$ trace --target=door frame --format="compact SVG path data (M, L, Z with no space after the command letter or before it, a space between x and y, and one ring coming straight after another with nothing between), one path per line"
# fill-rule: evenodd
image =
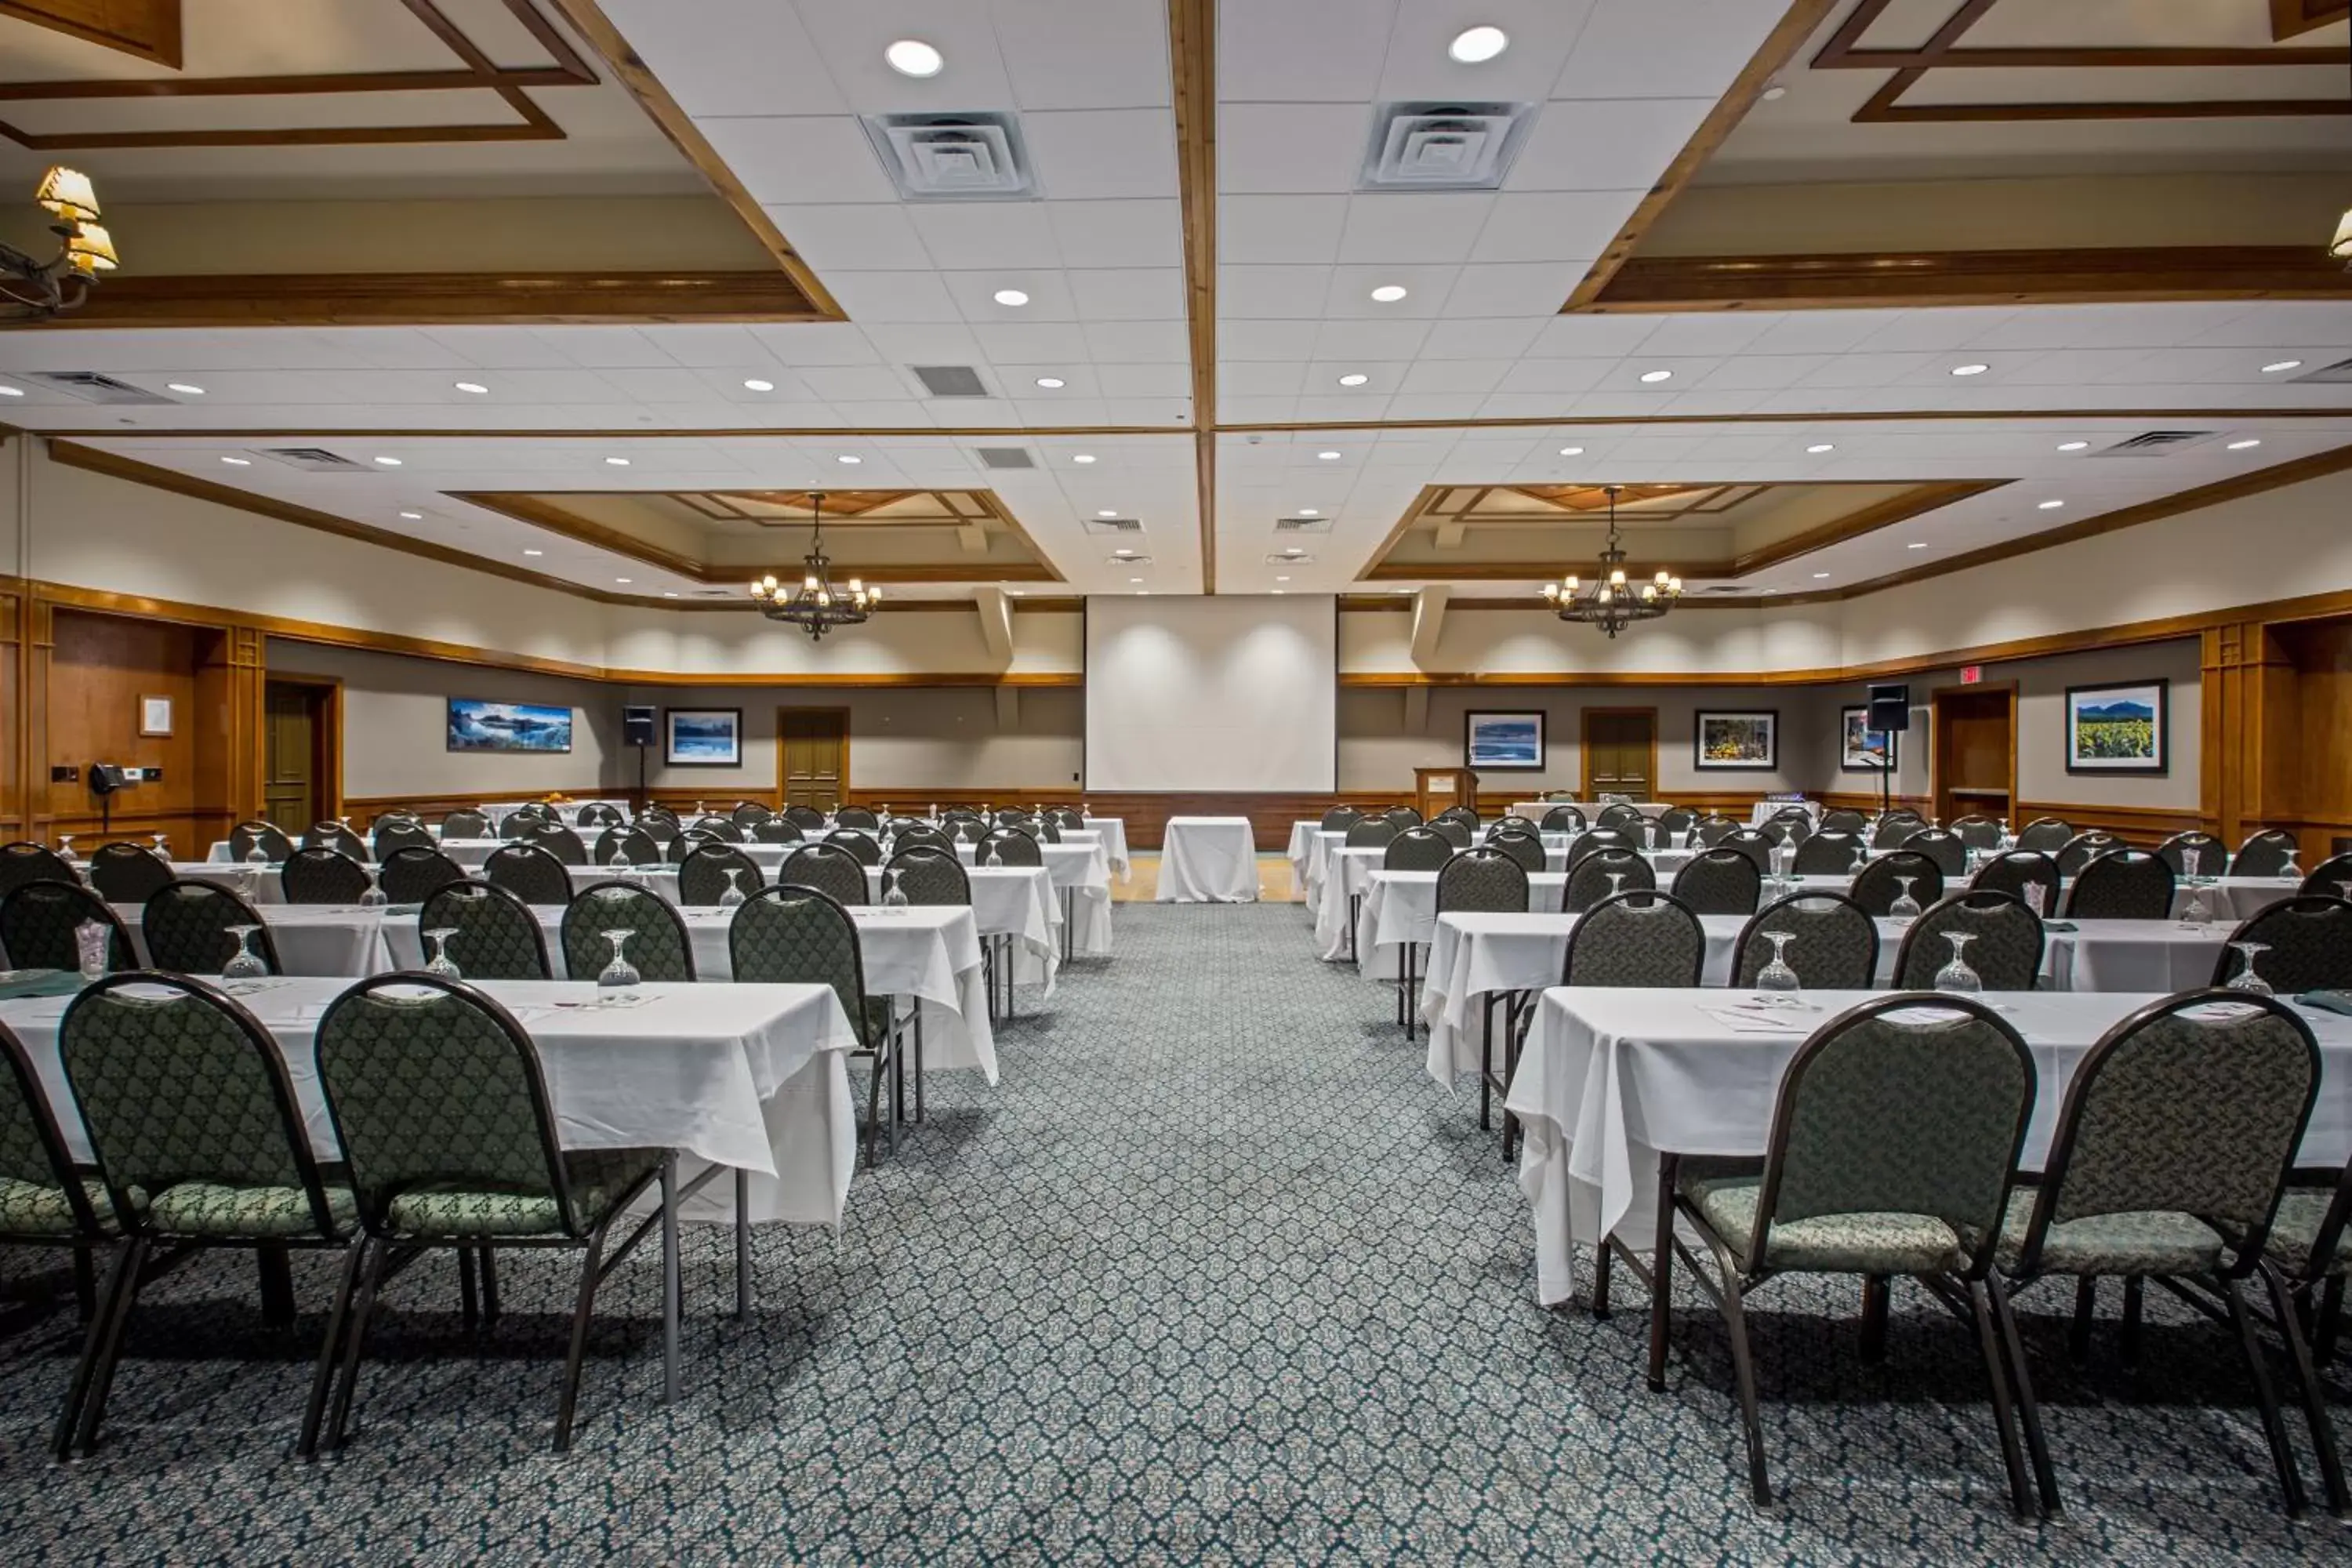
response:
M838 715L840 722L841 740L836 806L851 804L851 709L845 706L818 707L801 705L779 706L776 710L774 787L775 809L782 810L788 794L788 774L785 763L785 715L798 713Z
M1648 793L1651 799L1659 797L1660 783L1658 776L1659 710L1656 707L1605 706L1582 708L1580 717L1580 799L1592 801L1598 798L1592 781L1591 731L1592 718L1597 715L1646 717L1649 722L1649 758L1647 774L1650 780Z
M2007 818L2016 828L2022 828L2021 805L2018 797L2020 687L2017 681L1992 684L1988 683L1935 688L1930 692L1930 721L1928 728L1929 813L1938 820L1948 820L1948 813L1945 813L1943 763L1944 704L1947 698L2001 695L2007 698L2008 723Z
M340 676L263 671L263 708L266 715L268 686L275 685L309 689L321 691L314 736L314 793L328 809L320 820L339 820L344 812L344 683ZM262 763L266 776L267 763L265 736Z

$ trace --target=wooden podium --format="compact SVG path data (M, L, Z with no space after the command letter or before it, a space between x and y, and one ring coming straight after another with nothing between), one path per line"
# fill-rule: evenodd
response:
M1478 779L1475 772L1462 767L1416 767L1416 804L1425 822L1454 805L1467 805L1475 812L1477 807Z

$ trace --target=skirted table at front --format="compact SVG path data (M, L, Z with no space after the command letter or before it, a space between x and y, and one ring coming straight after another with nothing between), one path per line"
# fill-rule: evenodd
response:
M1171 816L1164 826L1157 893L1158 901L1197 902L1247 902L1258 900L1260 889L1252 823L1246 816Z

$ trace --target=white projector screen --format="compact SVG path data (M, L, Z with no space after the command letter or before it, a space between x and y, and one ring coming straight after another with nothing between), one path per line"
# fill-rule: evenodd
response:
M1091 791L1199 791L1332 793L1336 788L1337 601L1332 596L1163 597L1092 596L1087 600L1085 674L1087 785Z

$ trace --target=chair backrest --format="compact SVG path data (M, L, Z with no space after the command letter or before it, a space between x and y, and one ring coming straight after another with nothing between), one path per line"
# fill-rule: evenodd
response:
M565 1235L583 1235L583 1217L570 1189L545 1077L535 1047L509 1013L474 986L434 975L404 973L364 979L339 996L319 1023L315 1047L317 1070L365 1228L379 1235L395 1232L391 1212L397 1198L420 1187L492 1193L518 1203L549 1205Z
M2352 900L2352 852L2335 856L2322 862L2304 879L2299 890L2302 894L2334 896Z
M1536 835L1541 831L1537 822L1520 814L1511 813L1500 816L1486 831L1486 837L1491 837L1497 834L1511 833ZM1476 826L1475 816L1465 817L1475 829Z
M1797 847L1790 864L1793 875L1853 875L1868 858L1868 847L1859 833L1826 830L1817 833Z
M291 857L295 847L286 834L273 824L262 820L239 824L232 832L230 838L233 858L239 862L246 861L257 842L271 863L282 863Z
M834 814L836 826L857 827L870 830L878 829L881 820L871 808L860 805L844 805Z
M509 889L484 882L462 881L436 889L424 901L418 919L419 932L442 928L454 930L442 950L465 976L477 980L541 980L552 978L542 926L529 904Z
M1675 896L1700 915L1754 914L1760 897L1762 875L1746 855L1718 847L1699 852L1676 873L1671 888Z
M444 853L414 847L397 850L380 867L378 885L389 901L397 904L422 903L435 889L466 880L465 871Z
M562 866L585 867L588 863L588 847L574 829L560 823L543 824L526 842L551 853Z
M138 962L127 929L104 899L76 882L32 881L17 887L0 899L0 950L13 967L54 969L73 973L79 967L77 929L92 921L110 929L109 967L113 973L135 969Z
M1421 825L1423 820L1421 813L1414 807L1404 805L1389 807L1382 815L1401 829Z
M1365 817L1352 824L1345 830L1343 847L1347 848L1384 847L1397 837L1400 830L1396 825L1381 817Z
M1741 987L1754 986L1759 973L1771 961L1772 946L1765 933L1789 933L1785 959L1808 989L1867 990L1875 988L1880 935L1873 917L1844 894L1804 891L1765 905L1743 928L1736 948L1732 984Z
M1507 852L1491 844L1483 847L1462 850L1441 866L1435 881L1435 912L1526 912L1530 905L1528 870Z
M779 870L777 886L817 889L841 906L855 907L871 902L864 865L848 851L828 842L804 844L786 856Z
M1474 825L1465 823L1458 816L1446 815L1432 821L1427 827L1444 837L1448 843L1457 849L1469 848L1474 836Z
M646 889L625 881L607 879L582 888L566 908L559 929L566 974L575 980L593 980L612 959L612 943L602 933L623 929L634 933L625 942L626 956L645 982L697 980L690 937L676 907Z
M1643 819L1643 814L1633 805L1622 801L1603 805L1595 818L1595 826L1601 827L1614 827L1636 823Z
M1694 847L1713 847L1741 826L1734 819L1719 813L1708 813L1699 817L1691 830L1689 837Z
M2242 877L2277 877L2286 874L2286 868L2294 859L2298 846L2294 835L2279 829L2268 829L2252 834L2244 842L2231 861L2231 874Z
M2255 958L2256 973L2280 994L2292 996L2316 990L2352 989L2352 903L2332 894L2297 896L2268 906L2242 922L2231 933L2229 941L2260 942L2269 950ZM2239 963L2238 955L2225 948L2219 957L2212 984L2221 986L2235 975Z
M1590 910L1612 893L1655 889L1655 872L1649 860L1636 850L1614 846L1601 847L1571 863L1564 885L1562 909L1570 914Z
M767 888L738 909L729 929L732 977L739 983L832 984L860 1043L872 1047L858 931L846 909L817 888L798 885Z
M362 897L370 884L369 873L361 863L335 849L320 845L297 851L279 867L280 893L287 904L350 904ZM393 854L420 853L440 858L436 850L413 848Z
M698 817L691 826L692 830L714 837L722 841L732 843L747 842L746 829L730 816L707 814Z
M1604 848L1635 848L1635 841L1630 833L1610 826L1597 826L1580 833L1570 840L1566 852L1566 867L1571 870L1588 856Z
M1970 890L1999 891L2015 895L2038 915L2047 916L2052 913L2061 881L2055 861L2048 853L2016 848L1989 859L1969 882Z
M430 831L413 819L403 818L387 821L380 819L372 831L372 854L371 858L379 862L399 848L410 847L436 847L437 842Z
M1904 808L1896 808L1881 817L1871 832L1870 840L1874 851L1899 847L1909 836L1927 825L1916 812Z
M1441 868L1456 852L1457 847L1433 826L1421 826L1407 828L1401 832L1385 847L1381 862L1383 870L1426 871Z
M2194 875L2218 877L2225 874L2230 859L2226 844L2216 837L2200 831L2191 830L2171 835L2161 842L2155 851L2178 876ZM2200 858L2193 872L2188 863L2191 853Z
M1549 807L1542 816L1540 826L1542 831L1554 832L1580 833L1589 826L1583 813L1574 805L1563 805Z
M804 829L825 826L824 813L806 804L794 804L784 806L782 816Z
M765 885L765 879L757 863L740 847L727 843L704 843L696 847L680 864L678 874L678 901L682 907L714 907L719 904L730 885L730 871L736 873L733 882L747 898Z
M992 818L994 826L1019 828L1025 830L1033 825L1035 819L1032 813L1017 807L1009 807L997 810Z
M751 841L764 843L802 842L805 836L800 826L782 816L770 816L760 820L750 826Z
M727 842L715 834L698 829L687 829L681 831L667 842L664 849L664 857L672 865L681 864L688 854L700 846L723 844Z
M141 931L153 969L193 974L218 974L240 946L230 927L258 926L249 938L250 950L266 963L271 975L285 973L270 930L260 915L238 895L216 884L194 880L169 881L143 901Z
M0 895L33 880L72 882L78 879L71 865L55 851L41 844L20 840L0 847Z
M1061 843L1061 828L1050 814L1044 814L1032 818L1024 829L1042 845Z
M476 839L492 837L486 813L471 808L460 808L448 814L442 819L442 837L456 839Z
M120 1224L161 1235L189 1234L170 1225L152 1201L184 1183L301 1190L306 1194L314 1235L338 1236L280 1048L241 1005L209 984L185 976L134 970L87 986L68 1008L58 1027L58 1057ZM133 1188L149 1201L133 1205Z
M1777 815L1763 825L1760 830L1769 841L1777 845L1784 845L1793 849L1802 845L1814 836L1815 830L1809 816L1801 813L1795 816Z
M1965 944L1964 961L1991 991L2032 991L2038 983L2044 942L2042 919L2014 895L1989 890L1971 890L1933 905L1906 930L1896 957L1894 984L1898 989L1933 989L1937 973L1951 960L1950 934L1962 934L1973 939Z
M969 876L950 847L924 844L899 847L885 868L886 891L894 883L910 904L932 906L965 906L971 902Z
M571 900L573 887L566 866L537 840L528 842L517 841L505 844L487 857L482 868L482 879L491 885L507 889L531 905L564 905Z
M1997 819L1984 815L1969 815L1955 820L1950 826L1951 831L1957 835L1967 848L1991 851L1998 848L2004 835L2003 825Z
M0 1028L0 1180L53 1193L68 1217L71 1235L89 1237L100 1234L99 1216L71 1157L35 1066L21 1041L5 1024ZM25 1207L0 1208L0 1237L53 1242L61 1238L54 1226L28 1223Z
M775 813L762 803L749 801L736 803L729 814L733 820L748 831L759 823L772 819Z
M1670 806L1655 818L1659 827L1672 837L1682 837L1687 835L1696 820L1696 814L1688 807Z
M1862 812L1849 808L1834 808L1822 812L1816 824L1816 831L1822 833L1843 833L1862 836L1868 825L1867 820Z
M900 852L916 848L933 848L954 858L954 842L948 833L938 826L919 822L898 831L893 839L894 849Z
M1719 847L1736 851L1748 857L1760 872L1769 869L1772 841L1760 831L1748 828L1736 828L1731 832L1723 836L1709 847Z
M1957 879L1965 875L1968 868L1968 846L1958 834L1948 829L1928 827L1914 832L1901 841L1901 848L1929 858L1947 879Z
M574 816L574 823L581 827L605 827L623 824L626 818L618 807L608 803L595 802L583 806Z
M494 836L503 839L527 838L534 835L545 820L540 814L525 806L508 813L496 823ZM445 837L448 837L445 825Z
M1052 808L1045 815L1064 831L1086 831L1086 818L1078 808L1065 805Z
M174 875L169 864L156 855L151 846L120 840L101 847L91 854L88 868L90 885L109 902L121 904L142 903L159 889L173 881Z
M2126 847L2124 841L2113 834L2095 829L2076 834L2057 850L2055 858L2062 875L2070 879L2078 875L2090 859L2113 850Z
M1601 900L1581 914L1570 934L1562 969L1562 984L1622 987L1695 987L1700 984L1706 943L1697 916L1670 894L1645 889L1627 891Z
M660 846L651 835L640 826L610 826L600 834L590 855L590 864L598 868L609 867L616 849L630 866L652 866L663 863L664 854Z
M2030 823L2017 835L2017 848L2054 855L2074 837L2074 828L2063 819L2053 816L2042 816Z
M825 841L851 854L864 866L880 865L882 856L880 845L872 835L863 830L835 827Z
M1549 857L1540 837L1533 832L1495 832L1486 837L1486 847L1509 855L1529 874L1542 872L1548 868Z
M1463 804L1457 804L1442 811L1431 821L1454 820L1465 822L1475 829L1478 822L1477 812L1472 806Z
M992 854L1004 867L1038 867L1044 864L1041 847L1034 837L1018 828L1000 826L988 834L979 846L975 855L975 866L987 866Z
M2016 1270L2031 1276L2049 1225L2117 1213L2186 1213L2204 1220L2238 1246L2230 1276L2252 1268L2317 1095L2320 1057L2309 1026L2275 998L2204 989L2179 994L2144 1006L2112 1026L2086 1054L2067 1088Z
M315 824L304 832L302 847L324 846L334 848L356 859L364 860L369 857L369 846L344 823L338 821L325 821Z
M2168 920L2171 913L2176 882L2170 868L2158 856L2118 846L2086 861L2074 877L2065 903L2065 913L2071 918Z
M1906 849L1896 849L1873 859L1854 879L1849 892L1855 902L1874 917L1885 917L1903 893L1905 881L1910 882L1909 894L1923 910L1942 898L1943 879L1940 868L1927 857Z
M1950 1224L1969 1244L1969 1277L1979 1277L1990 1262L2035 1094L2036 1076L2032 1055L2016 1030L1990 1006L1960 996L1889 996L1864 1002L1822 1025L1799 1050L1780 1079L1748 1257L1767 1268L1774 1262L1772 1227L1824 1216L1885 1214L1925 1215Z

